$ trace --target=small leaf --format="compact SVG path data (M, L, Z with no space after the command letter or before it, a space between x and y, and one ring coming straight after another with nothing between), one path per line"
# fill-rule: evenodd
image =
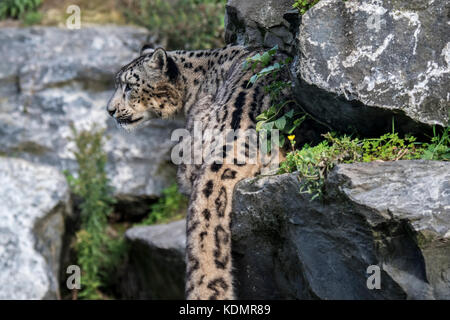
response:
M257 122L256 127L256 131L258 132L262 130L262 127L265 122L263 121L259 121L261 122Z
M265 52L261 57L261 62L263 66L267 66L271 59L271 55L267 52Z
M280 130L284 130L284 129L286 125L286 121L287 123L285 116L281 117L275 121L275 123L276 127Z
M306 119L306 116L305 115L300 118L294 120L294 126L297 127Z
M275 45L273 48L268 51L268 52L271 56L275 55L279 48L278 45Z
M272 116L276 114L277 113L277 109L275 105L273 105L267 110L267 114L270 116Z
M255 62L259 62L261 58L261 56L258 52L257 54L250 58L250 61Z
M271 151L271 139L268 139L267 142L267 153L270 153Z
M294 126L289 127L289 129L285 129L286 133L290 135L291 134L292 134L297 127L293 125Z
M259 74L264 75L266 75L274 71L275 70L279 69L280 65L277 63L273 65L265 68L260 71Z
M292 62L292 58L291 57L287 57L283 62L283 64L287 65L288 64Z
M265 122L262 127L264 130L271 131L274 127L274 122L272 121L270 122Z
M285 113L285 116L288 118L292 118L294 114L294 110L293 109L289 111L290 112Z
M279 147L283 147L285 143L285 136L283 135L282 134L279 138Z
M249 80L249 84L250 83L254 84L257 80L258 78L258 74L253 75Z
M261 114L256 117L256 120L260 121L267 120L268 118L265 112Z

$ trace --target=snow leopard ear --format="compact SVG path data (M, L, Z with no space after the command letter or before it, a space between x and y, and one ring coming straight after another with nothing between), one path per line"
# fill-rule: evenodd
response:
M173 58L168 55L164 48L158 48L154 50L152 55L144 59L144 66L148 73L153 73L158 72L168 77L171 82L176 81L180 73L178 68Z
M145 44L141 49L140 52L140 56L145 55L147 55L153 53L155 50L151 47L153 46L149 44Z
M163 48L159 48L155 49L149 61L149 65L154 68L158 68L161 70L166 71L167 69L168 60L167 53Z

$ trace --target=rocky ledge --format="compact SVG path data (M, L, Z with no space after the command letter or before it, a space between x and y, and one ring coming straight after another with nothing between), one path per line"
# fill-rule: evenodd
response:
M340 165L333 170L326 181L324 201L311 200L311 195L299 193L300 185L296 173L243 180L235 189L232 233L235 276L239 299L450 299L450 163L422 161L398 161ZM171 298L183 296L185 222L181 221L167 225L133 228L126 233L131 249L124 285L134 290L125 292L125 298ZM374 269L379 271L379 288L369 289L372 279ZM160 279L170 279L168 286L161 286Z
M331 173L326 182L326 192L323 202L311 200L310 195L299 193L300 185L296 174L289 174L245 180L239 183L235 191L233 223L232 229L235 266L240 298L255 299L450 299L450 163L422 161L397 161L339 165ZM371 265L380 270L380 289L368 289L367 282L371 274L366 272Z

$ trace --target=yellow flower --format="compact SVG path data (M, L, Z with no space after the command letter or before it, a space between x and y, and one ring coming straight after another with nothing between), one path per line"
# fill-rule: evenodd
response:
M288 138L291 142L292 141L295 139L295 135L289 135Z

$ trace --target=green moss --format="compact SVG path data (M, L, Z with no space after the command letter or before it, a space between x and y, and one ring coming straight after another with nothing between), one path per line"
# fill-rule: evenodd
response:
M301 15L305 14L308 10L318 3L321 0L295 0L295 2L293 5L293 7L298 9L300 14ZM343 0L344 2L348 0Z
M430 244L437 239L440 239L437 234L429 230L422 230L416 233L416 240L418 247L423 248L427 247Z
M300 14L302 15L306 13L309 9L319 2L321 0L296 0L294 4L293 3L293 7L298 9Z

